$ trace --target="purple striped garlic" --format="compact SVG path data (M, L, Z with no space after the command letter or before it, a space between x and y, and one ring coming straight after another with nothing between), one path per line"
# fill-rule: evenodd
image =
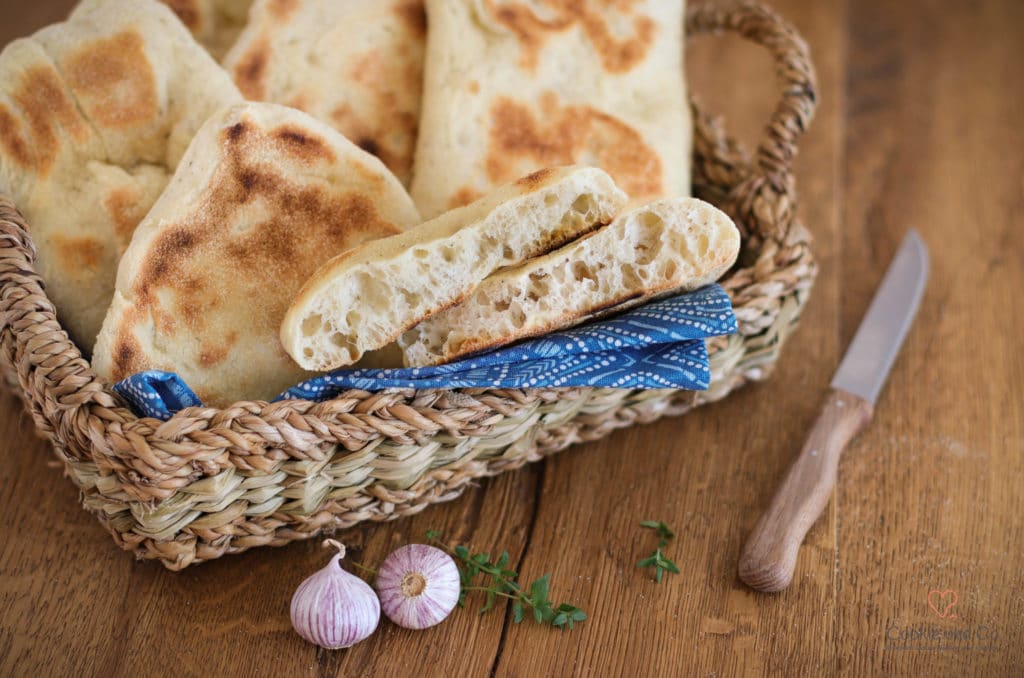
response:
M334 547L338 551L326 566L303 581L297 589L292 599L290 611L293 628L307 641L328 649L347 648L371 635L377 627L380 617L380 603L372 588L361 579L342 569L340 562L345 556L345 546L331 538L323 542L324 547Z
M434 625L445 619L455 607L460 594L460 576L457 566L450 556L440 549L425 544L410 544L396 550L388 556L379 570L375 584L383 612L394 624L411 629L423 629Z

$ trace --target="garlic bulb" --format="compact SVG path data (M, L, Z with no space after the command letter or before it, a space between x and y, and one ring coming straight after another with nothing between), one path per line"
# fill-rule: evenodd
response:
M460 592L460 576L455 562L443 551L432 546L421 544L411 544L400 548L389 555L379 570L375 585L379 595L382 609L388 618L399 626L412 629L422 629L435 625L447 617L456 605Z
M297 589L291 601L291 620L294 628L305 640L328 649L346 648L370 636L378 625L380 614L380 603L372 588L364 581L342 569L340 562L345 554L345 547L337 541L329 539L324 542L324 547L335 547L338 551L326 566L306 579Z

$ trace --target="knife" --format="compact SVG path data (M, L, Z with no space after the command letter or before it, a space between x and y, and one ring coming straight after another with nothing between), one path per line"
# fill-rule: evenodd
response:
M766 511L755 526L739 558L739 578L753 589L768 593L784 590L792 581L799 548L806 534L825 508L835 485L839 458L845 447L871 420L875 402L916 313L928 278L929 260L926 246L916 231L910 229L889 267L852 342L835 375L819 415L804 445Z

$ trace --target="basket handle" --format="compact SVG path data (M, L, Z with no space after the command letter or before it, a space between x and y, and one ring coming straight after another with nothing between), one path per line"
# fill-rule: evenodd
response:
M688 8L686 22L687 35L717 34L726 31L735 32L744 38L769 50L774 58L777 74L782 82L782 97L772 114L763 139L757 149L757 164L764 179L778 193L787 191L792 182L791 167L797 152L797 139L811 121L817 101L817 84L807 45L792 25L771 10L754 2L744 1L723 5L704 3Z

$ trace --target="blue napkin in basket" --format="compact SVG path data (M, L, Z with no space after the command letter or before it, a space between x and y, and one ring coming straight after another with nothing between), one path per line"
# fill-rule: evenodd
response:
M345 369L307 380L285 391L274 400L290 399L327 400L349 389L373 391L391 388L506 388L583 386L637 389L671 388L693 390L705 390L711 381L704 338L735 333L737 326L728 295L719 285L709 285L699 290L647 304L621 314L484 353L449 364L435 367L390 369ZM113 387L128 400L136 414L165 420L182 408L203 405L195 394L175 373L147 370L119 382Z

